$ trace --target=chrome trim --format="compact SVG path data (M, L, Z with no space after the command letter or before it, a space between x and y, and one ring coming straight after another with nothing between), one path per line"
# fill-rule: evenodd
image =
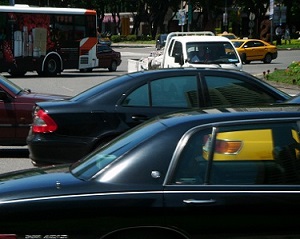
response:
M249 191L243 190L245 191L234 190L236 191L230 190L226 191L224 190L216 191L218 190L213 191L209 190L203 191L205 190L190 190L184 191L180 190L180 191L175 190L167 191L148 191L140 192L142 191L134 192L121 192L99 193L76 194L64 195L57 195L46 197L26 198L20 199L16 199L4 201L0 201L0 205L14 203L28 202L41 201L56 199L74 198L93 197L105 196L122 195L133 195L156 194L200 194L198 195L205 194L280 194L300 194L300 188L299 186L299 190L295 191L277 190L264 191L258 190ZM204 185L203 185L199 185L203 187L208 187ZM178 187L182 187L180 186L175 186Z

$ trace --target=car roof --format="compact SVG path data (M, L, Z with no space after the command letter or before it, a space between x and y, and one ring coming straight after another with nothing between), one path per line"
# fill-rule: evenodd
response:
M172 39L180 41L184 43L189 42L194 42L192 41L199 42L229 42L231 41L227 38L222 36L174 36Z
M127 74L130 75L149 74L154 74L158 72L162 73L165 72L178 72L182 71L184 72L191 71L191 72L195 71L199 72L203 71L208 72L220 72L225 73L232 72L235 74L240 74L250 76L254 76L247 72L239 70L240 69L233 69L215 68L208 67L202 66L203 67L199 66L200 67L180 67L164 68L160 68L152 70L146 71L140 71L129 73Z
M286 118L300 118L300 105L290 104L292 105L287 104L283 105L277 104L279 105L265 106L250 107L224 108L214 108L198 109L184 110L161 115L155 118L165 125L170 127L175 126L180 124L191 123L196 125L210 123L216 123L226 121L241 121L259 119L263 119L268 120L275 121L275 119Z
M259 39L251 39L245 38L247 39L232 39L232 41L239 42L252 41L260 41L265 42L263 40Z
M251 40L254 40L252 39L233 39L230 41L235 42L243 42Z

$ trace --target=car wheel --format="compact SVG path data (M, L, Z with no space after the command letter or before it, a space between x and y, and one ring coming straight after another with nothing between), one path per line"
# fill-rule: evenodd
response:
M59 60L55 57L50 57L46 60L45 65L44 72L46 76L56 76L59 72L60 74L60 64Z
M241 55L241 59L244 64L248 64L248 61L246 59L246 54L244 53Z
M270 53L266 54L266 55L263 61L263 62L267 64L270 63L271 63L272 59L272 57Z
M116 71L117 69L117 62L116 61L112 61L111 66L108 68L110 72L111 71L112 73L112 71Z

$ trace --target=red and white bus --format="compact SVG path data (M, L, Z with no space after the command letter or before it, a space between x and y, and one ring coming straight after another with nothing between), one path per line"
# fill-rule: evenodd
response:
M42 76L54 76L60 73L65 69L78 69L82 71L87 71L97 67L99 62L96 56L97 40L97 11L75 8L32 7L27 5L17 5L12 6L0 6L0 72L8 72L13 76L22 76L29 71L35 71Z

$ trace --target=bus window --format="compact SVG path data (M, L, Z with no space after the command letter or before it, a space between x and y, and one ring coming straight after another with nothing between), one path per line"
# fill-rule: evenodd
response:
M95 62L96 54L97 35L96 22L97 16L96 11L93 10L74 8L67 9L63 8L54 8L14 6L0 6L0 57L4 64L0 64L0 72L8 72L13 76L22 76L28 71L35 71L42 76L55 76L65 69L90 69L99 67L97 60ZM55 64L47 64L51 62Z

